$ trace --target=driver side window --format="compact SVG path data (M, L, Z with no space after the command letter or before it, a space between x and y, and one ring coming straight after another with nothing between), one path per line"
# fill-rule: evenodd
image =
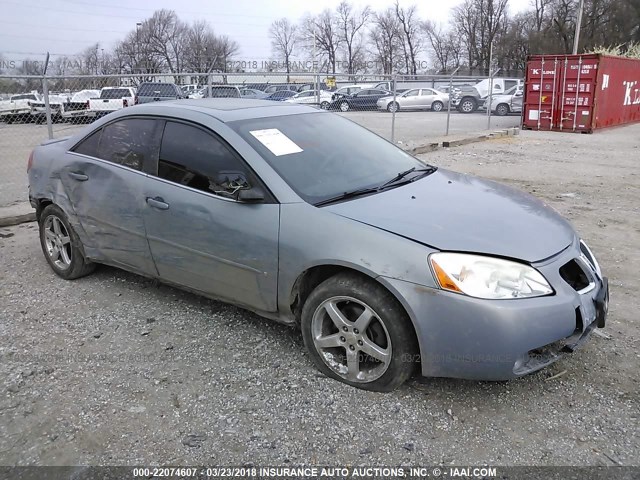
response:
M239 187L243 187L237 182L241 174L245 180L249 178L247 170L237 155L213 135L195 126L174 122L167 122L164 132L159 156L158 171L158 177L183 185L200 190L229 198L233 196Z
M419 90L417 89L413 89L415 90L409 90L409 91L405 93L405 97L419 96Z

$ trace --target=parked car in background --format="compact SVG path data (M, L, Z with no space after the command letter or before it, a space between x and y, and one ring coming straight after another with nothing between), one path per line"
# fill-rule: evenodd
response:
M429 109L436 112L441 111L448 106L449 99L449 95L431 88L417 88L408 90L396 96L394 101L393 95L380 98L377 102L377 108L381 110L386 110L392 112L400 110L418 110Z
M296 91L286 90L282 90L272 93L263 99L267 100L278 101L283 101L296 95Z
M345 86L341 86L332 92L332 99L334 100L340 97L353 94L358 92L364 88L375 88L377 87L372 87L368 85L349 85Z
M517 85L508 90L504 95L493 96L490 110L498 116L504 116L510 113L521 113L523 106L523 95L524 85Z
M373 89L362 89L354 93L341 96L339 96L331 102L328 108L333 110L338 109L343 112L351 110L365 109L372 110L376 110L377 101L381 98L391 95L391 93L385 90Z
M357 388L391 392L420 369L422 375L496 381L512 379L538 371L582 346L596 329L606 327L609 285L594 255L569 222L537 198L496 182L428 165L370 131L338 115L306 106L234 99L147 103L118 111L70 137L49 141L33 150L28 161L29 200L36 211L42 253L54 273L68 281L91 273L97 263L110 265L252 310L261 315L301 329L309 359L327 376ZM587 352L566 366L582 374L582 365L599 361ZM230 343L228 353L237 351Z
M32 119L30 114L31 108L30 102L36 102L41 100L42 96L37 93L27 93L25 94L21 94L13 95L7 100L0 101L0 121L8 123L13 123L16 121L28 121Z
M298 92L300 85L298 84L271 84L264 89L265 93L270 94L280 91L289 91Z
M61 116L65 119L73 119L77 117L81 118L85 116L88 105L88 100L100 96L100 90L86 89L72 94L68 102L63 105Z
M459 112L464 113L471 113L485 107L485 103L489 95L490 85L493 85L493 95L499 95L515 86L524 84L523 79L496 78L492 79L485 79L470 87L461 86L458 91L451 95L452 107L456 107Z
M64 110L64 105L70 100L70 96L64 95L52 95L54 94L48 96L48 101L51 114L51 122L58 122L63 119L62 114ZM33 101L29 102L31 120L37 123L42 123L46 122L46 104L44 96L43 98L37 101Z
M137 91L135 98L135 103L140 104L157 101L163 101L187 98L187 96L179 86L173 83L153 82L144 82L139 85Z
M187 98L191 93L193 93L201 88L199 85L195 84L184 84L186 85L181 85L180 88L183 93L183 98Z
M270 94L268 94L263 91L257 89L241 87L240 90L240 94L242 98L253 99L262 99L268 96Z
M136 90L131 87L105 87L101 89L99 98L93 98L88 100L86 114L89 116L100 117L129 106L133 106L135 102Z
M291 97L285 100L286 102L302 104L314 105L318 105L324 109L328 109L330 104L332 100L332 95L330 92L323 90L307 90L302 92L298 93Z

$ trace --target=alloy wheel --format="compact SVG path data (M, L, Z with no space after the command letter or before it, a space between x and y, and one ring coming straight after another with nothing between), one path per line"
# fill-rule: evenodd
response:
M320 304L314 313L311 322L311 330L314 346L325 364L343 379L353 382L364 383L373 382L382 376L388 369L392 358L392 347L389 333L384 323L374 310L365 303L352 297L342 296L327 299Z
M56 266L62 270L66 270L71 266L72 256L71 241L69 233L61 220L57 216L51 215L45 219L44 226L45 243L47 252L51 260Z

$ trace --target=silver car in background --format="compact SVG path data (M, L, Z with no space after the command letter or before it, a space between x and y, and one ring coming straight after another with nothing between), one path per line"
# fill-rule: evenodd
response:
M594 256L569 223L534 197L497 183L427 165L373 133L340 116L309 106L244 99L202 99L150 103L127 108L102 118L73 137L49 141L33 150L28 162L29 198L37 213L43 255L55 273L69 280L88 274L101 262L247 308L261 315L300 328L312 362L328 376L356 387L387 392L401 385L418 367L423 375L492 380L511 379L539 370L584 343L596 327L604 327L608 304L608 284Z
M392 112L402 110L421 110L428 109L437 112L441 111L447 107L449 100L449 95L431 88L414 88L397 95L394 100L394 96L383 97L377 101L377 108L380 110L386 110Z
M523 85L518 85L508 90L503 95L494 95L491 104L491 110L495 115L504 116L510 113L521 113L523 105Z

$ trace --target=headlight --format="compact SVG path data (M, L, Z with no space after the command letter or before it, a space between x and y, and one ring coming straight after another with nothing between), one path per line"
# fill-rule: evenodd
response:
M490 299L507 299L536 297L552 294L553 290L543 276L536 270L528 265L491 257L467 254L441 252L432 254L429 258L434 275L439 285L442 289L479 298Z

